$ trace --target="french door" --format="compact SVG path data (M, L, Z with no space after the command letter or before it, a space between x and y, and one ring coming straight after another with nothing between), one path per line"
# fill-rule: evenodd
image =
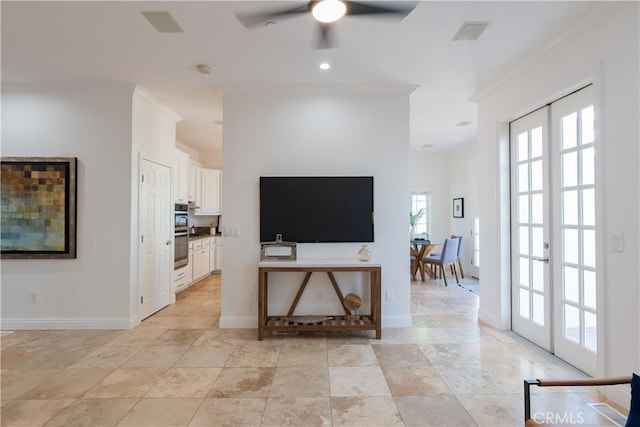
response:
M592 90L589 86L511 123L512 271L512 327L514 331L588 373L595 374L597 369L596 240L596 191L594 114Z

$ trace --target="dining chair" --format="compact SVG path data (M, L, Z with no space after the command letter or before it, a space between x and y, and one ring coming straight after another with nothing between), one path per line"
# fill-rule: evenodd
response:
M449 266L456 262L458 251L459 239L455 238L449 238L444 241L442 252L439 254L431 254L421 260L425 264L429 264L435 267L434 274L436 277L438 272L438 266L440 271L440 277L444 279L445 286L448 286L445 269L446 266ZM457 270L454 269L454 273L456 278L456 284L459 280L457 273Z
M462 248L463 248L462 243L463 237L461 236L457 236L452 234L450 238L457 238L459 239L457 253L457 263L459 267L461 276L464 280L464 275L462 266L461 262ZM453 266L454 270L456 267L456 263L454 263Z

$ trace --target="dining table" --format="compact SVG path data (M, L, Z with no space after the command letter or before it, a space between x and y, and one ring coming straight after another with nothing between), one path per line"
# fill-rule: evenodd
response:
M420 271L421 280L425 282L425 274L426 274L433 278L435 274L433 270L422 262L423 258L428 256L436 246L436 245L425 239L410 239L410 255L414 257L411 266L411 271L412 277L415 281L417 271Z

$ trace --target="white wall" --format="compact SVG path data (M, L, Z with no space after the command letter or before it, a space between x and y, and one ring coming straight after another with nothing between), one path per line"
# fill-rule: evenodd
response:
M467 276L471 276L474 271L471 266L471 261L473 254L473 242L471 232L473 228L473 217L478 215L479 189L480 184L477 151L477 144L469 144L451 152L449 158L450 196L448 214L450 225L450 234L462 236L463 247L461 258L463 269ZM453 218L452 211L452 198L464 198L464 218Z
M171 168L173 174L175 170L176 126L177 121L182 120L179 116L140 87L136 87L131 100L132 107L132 140L130 158L132 174L131 187L131 227L130 244L132 249L131 260L131 273L130 280L132 284L129 294L129 305L132 318L131 326L139 323L138 312L140 305L140 295L139 291L140 273L139 268L142 264L139 257L140 226L139 221L139 202L140 166L142 158L158 163ZM172 278L173 265L166 265L166 277ZM166 283L167 290L172 296L172 304L175 297L171 289L171 283ZM170 199L174 201L174 195Z
M224 238L222 306L221 327L257 327L257 264L259 260L259 177L271 175L307 176L348 175L374 176L375 242L369 245L373 255L372 262L381 262L383 270L383 290L394 290L394 301L383 301L383 326L406 326L411 324L407 240L408 233L407 222L409 123L409 90L405 88L348 89L297 87L299 88L225 89L225 100L223 204L224 208L223 223L240 227L240 238ZM307 244L299 246L299 257L355 257L360 244ZM314 284L306 292L314 297L316 289L321 289L328 300L333 292L325 278L317 277L325 282ZM291 301L297 286L284 288L282 299ZM348 277L337 277L342 286L358 286ZM308 304L306 308L320 310L317 304Z
M450 224L451 206L449 172L449 152L418 151L411 150L409 160L409 173L410 191L421 192L425 191L431 192L432 202L432 220L430 240L435 243L442 243L450 234ZM407 229L409 229L408 220L407 218Z
M480 188L482 275L480 317L496 327L509 327L509 307L504 295L509 293L508 263L508 171L505 167L508 163L505 136L506 123L520 115L565 94L587 82L593 81L596 97L597 159L601 215L598 219L602 230L600 245L602 255L599 266L603 274L600 284L603 291L599 307L601 332L603 336L599 375L628 375L639 368L639 339L640 333L637 304L639 297L638 277L639 241L639 199L637 191L628 191L639 186L638 162L640 133L638 128L639 106L639 51L639 3L625 2L613 6L612 12L605 18L590 22L577 32L552 47L479 100L479 160L482 165L483 184ZM607 237L613 233L624 234L625 252L611 253Z
M2 156L53 156L78 157L77 237L77 258L66 260L2 260L2 329L129 328L130 251L131 197L131 149L132 113L131 100L133 85L111 85L100 87L68 87L16 86L3 83L2 94ZM40 292L40 303L30 303L31 291Z

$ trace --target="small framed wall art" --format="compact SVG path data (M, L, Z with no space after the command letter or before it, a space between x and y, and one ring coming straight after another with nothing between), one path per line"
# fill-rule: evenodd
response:
M463 218L464 216L464 199L462 198L454 198L453 201L453 217L456 218Z
M43 157L1 157L1 180L0 205L1 213L0 228L1 233L0 256L4 259L33 259L76 258L77 167L77 158Z

